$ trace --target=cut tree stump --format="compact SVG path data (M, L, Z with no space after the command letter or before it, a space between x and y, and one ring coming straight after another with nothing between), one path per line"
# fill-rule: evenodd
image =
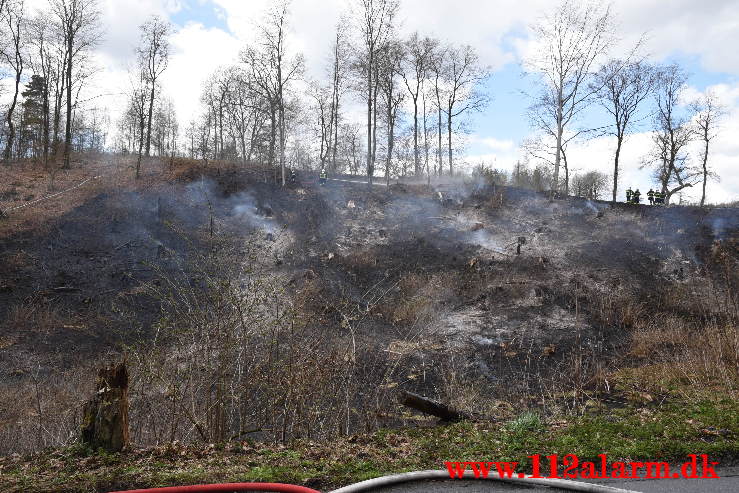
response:
M128 411L128 373L125 361L109 365L99 370L96 385L96 393L84 404L81 429L82 441L96 449L101 448L111 452L118 452L127 447L129 442Z

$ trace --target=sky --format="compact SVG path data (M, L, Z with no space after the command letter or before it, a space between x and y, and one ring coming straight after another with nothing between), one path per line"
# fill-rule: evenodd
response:
M492 75L485 85L492 101L486 109L471 118L464 154L465 161L510 170L522 155L518 145L533 133L525 114L530 101L523 93L537 90L535 77L522 74L521 61L534 47L529 27L555 4L550 0L401 0L398 31L403 35L414 31L456 44L469 44L477 49L483 63L489 67ZM171 21L176 30L171 39L172 53L170 64L163 78L163 91L174 100L182 129L198 111L203 82L216 68L236 62L240 50L255 38L264 11L271 0L100 0L105 38L95 51L99 70L89 91L102 95L95 103L109 110L115 120L130 85L128 73L139 36L138 28L150 15L159 15ZM613 55L623 54L642 37L646 40L642 52L653 63L679 62L690 74L685 102L709 90L716 93L728 111L710 151L710 163L722 179L708 184L709 201L717 203L739 199L739 49L739 2L735 0L670 0L668 9L665 0L619 0L612 5L617 20L619 41L613 48ZM353 0L292 0L288 50L304 53L307 76L314 80L324 78L335 28L338 22L350 23ZM651 144L647 119L626 141L623 148L621 191L629 186L645 190L654 185L650 171L639 167ZM607 136L571 144L567 155L572 171L598 170L611 174L615 141ZM605 115L595 109L587 113L583 125L599 126L609 122ZM682 198L690 201L700 197L696 186ZM27 0L32 7L45 0Z

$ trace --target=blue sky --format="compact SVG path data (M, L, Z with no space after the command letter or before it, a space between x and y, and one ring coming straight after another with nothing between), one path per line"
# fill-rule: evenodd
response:
M189 0L191 1L184 2L179 10L170 15L171 22L180 26L184 26L188 23L193 22L202 24L205 28L215 28L230 32L226 20L226 14L223 9L208 1Z

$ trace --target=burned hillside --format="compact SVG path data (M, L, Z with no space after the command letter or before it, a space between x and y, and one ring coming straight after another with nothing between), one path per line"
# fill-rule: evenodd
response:
M271 183L271 172L193 167L178 174L178 179L142 189L103 189L78 206L38 228L6 236L0 243L4 260L0 304L2 391L10 404L3 408L4 438L29 435L28 441L5 442L7 450L29 450L45 444L65 443L77 425L79 397L88 386L88 369L109 354L125 354L133 366L132 433L135 443L150 444L173 439L219 441L242 437L286 441L427 421L400 408L395 400L397 389L410 390L480 416L503 416L512 406L578 411L602 398L612 407L634 396L609 384L613 370L660 363L667 353L689 357L688 334L703 334L717 344L730 344L737 317L736 285L739 233L739 215L735 209L629 206L572 198L552 200L544 194L476 182L433 185L397 184L386 187L338 181L320 186L307 174L285 189ZM725 370L737 361L729 350L714 362ZM37 434L38 408L49 423ZM735 385L735 376L725 375L725 385Z

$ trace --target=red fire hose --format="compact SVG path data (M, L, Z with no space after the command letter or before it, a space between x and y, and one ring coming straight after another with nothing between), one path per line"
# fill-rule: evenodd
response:
M223 484L167 487L121 491L112 493L198 493L237 492L252 491L282 493L321 493L316 490L301 486L277 483L227 483Z

